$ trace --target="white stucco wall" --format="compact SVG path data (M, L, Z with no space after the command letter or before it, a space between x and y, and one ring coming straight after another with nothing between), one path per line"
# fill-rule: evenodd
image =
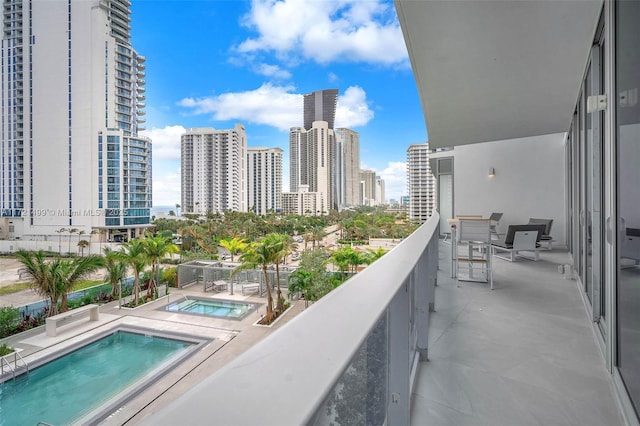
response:
M551 232L556 246L566 246L565 191L565 154L564 147L565 133L475 144L458 146L453 150L454 162L454 215L481 215L486 218L493 212L504 212L499 227L500 232L504 233L510 224L526 224L530 218L549 218L554 220ZM488 174L490 168L495 168L495 176L491 179Z

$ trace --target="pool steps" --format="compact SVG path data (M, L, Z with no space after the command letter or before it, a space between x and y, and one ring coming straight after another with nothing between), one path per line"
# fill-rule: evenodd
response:
M17 350L12 353L7 355L0 358L0 376L5 374L4 370L6 365L11 373L14 380L16 376L16 371L20 368L18 364L18 360L21 361L27 374L29 373L29 369L27 364ZM13 367L8 359L13 355Z

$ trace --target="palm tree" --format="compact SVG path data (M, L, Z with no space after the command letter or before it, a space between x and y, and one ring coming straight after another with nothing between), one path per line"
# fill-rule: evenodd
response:
M71 253L71 235L79 231L78 230L77 228L68 228L67 231L69 232L68 247L68 254L70 257Z
M308 307L309 296L308 292L310 288L313 283L313 273L302 269L297 269L290 274L288 278L289 282L288 289L289 287L289 299L294 292L300 292L304 294L305 302L305 308Z
M107 272L105 279L112 285L112 291L111 293L114 298L121 298L119 283L126 277L127 267L126 263L122 259L121 253L115 251L106 246L104 250L105 266Z
M16 252L16 257L25 267L28 273L34 281L35 290L40 294L50 299L49 317L58 314L58 303L61 299L61 312L67 311L67 293L71 291L79 279L94 271L103 265L103 261L101 257L97 256L90 256L81 258L69 259L64 259L58 258L51 261L47 262L43 251L32 252L22 251Z
M234 260L234 255L248 247L247 243L241 238L233 237L235 238L227 238L220 240L219 245L226 249L230 252L232 263Z
M62 232L66 232L67 230L67 228L64 228L64 227L54 231L59 234L59 254L61 254L61 236Z
M171 242L170 238L164 237L158 235L153 237L149 237L142 239L143 249L152 267L147 296L150 297L156 297L158 296L156 276L159 272L159 263L161 259L170 254L178 253L179 251L178 247Z
M367 253L364 257L364 262L369 265L379 259L388 252L387 250L381 247L376 248L378 249L367 249Z
M90 245L89 241L85 240L80 240L77 245L79 249L79 255L82 256L83 256L84 250L87 246L91 246Z
M320 226L316 225L311 230L313 242L313 248L315 248L315 244L317 240L318 244L319 246L322 240L327 234L324 230L324 228Z
M120 255L123 261L131 267L134 273L134 303L137 307L139 303L140 283L140 275L149 262L145 252L144 245L141 239L132 239L131 241L127 242L122 245Z
M62 289L57 286L58 282L55 280L52 268L50 263L46 261L44 250L35 252L21 250L16 252L16 256L26 269L29 276L33 279L35 291L42 296L49 298L50 304L48 316L52 316L58 314L58 305L61 295Z
M259 242L251 243L240 257L241 264L232 271L231 275L232 277L241 270L252 269L260 267L263 273L266 288L267 296L266 312L263 320L264 324L268 324L274 319L273 304L273 299L269 283L267 270L273 259L274 247L269 245L268 242L263 239Z
M271 233L262 239L273 248L273 263L275 263L276 271L277 295L276 297L277 301L276 311L280 313L284 311L284 299L281 291L279 269L279 265L286 257L289 254L297 249L297 245L289 235L285 234Z
M93 255L92 256L70 259L61 259L54 261L53 265L59 264L58 273L54 275L60 280L60 284L63 290L61 297L61 312L67 311L67 294L72 291L77 282L84 277L98 269L104 265L104 260L101 256Z

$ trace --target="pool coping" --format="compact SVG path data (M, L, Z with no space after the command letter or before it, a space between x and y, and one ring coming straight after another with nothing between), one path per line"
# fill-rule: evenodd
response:
M155 309L155 310L177 314L183 314L190 315L235 321L241 321L248 317L252 313L258 311L259 307L263 305L262 303L250 301L244 301L214 297L208 297L185 295L180 298L179 300L173 301ZM180 303L186 300L213 301L227 302L236 304L251 305L251 308L239 317L234 317L222 316L207 314L203 314L195 312L190 312L177 310L175 311L167 309L169 305Z
M53 351L37 357L29 361L29 371L34 370L48 363L120 331L187 342L193 344L182 353L169 357L161 364L143 375L138 379L82 416L72 419L71 424L97 424L111 416L128 400L136 397L143 391L165 377L170 370L181 364L197 353L203 346L212 342L215 338L201 337L186 333L171 332L128 324L118 323L106 329ZM13 379L11 377L6 377L0 384ZM16 378L29 373L25 371L16 376Z

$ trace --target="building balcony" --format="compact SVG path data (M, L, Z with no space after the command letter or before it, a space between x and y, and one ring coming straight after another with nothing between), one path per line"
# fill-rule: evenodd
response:
M545 424L585 425L590 424L620 425L624 423L614 397L609 376L576 282L558 273L558 266L569 261L566 251L545 252L540 261L494 261L494 291L486 284L463 282L450 278L450 246L439 241L437 214L398 246L295 319L236 358L213 375L203 378L197 374L172 395L167 395L164 407L150 407L146 423L217 424L413 424L417 425L504 424L532 425ZM208 401L216 401L215 417L211 415ZM242 394L228 390L231 382Z

